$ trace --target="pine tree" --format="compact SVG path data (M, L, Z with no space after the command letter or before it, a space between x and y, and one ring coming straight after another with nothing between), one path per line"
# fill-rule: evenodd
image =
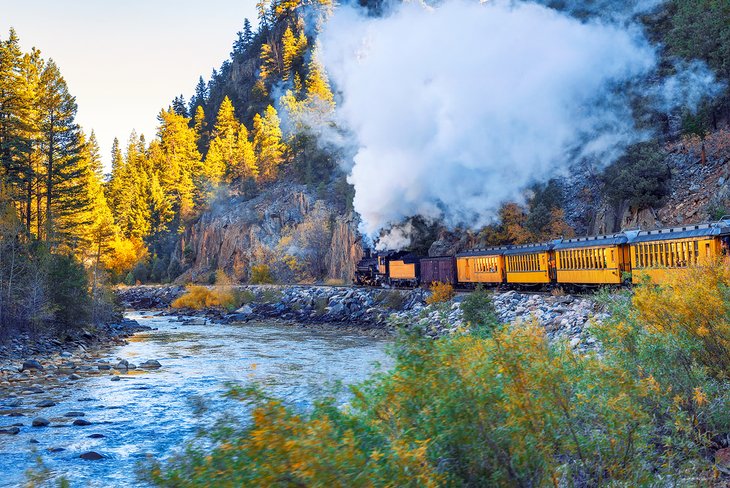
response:
M173 110L179 115L184 117L188 117L188 112L184 97L182 94L173 99L172 106Z
M298 52L297 45L297 41L290 27L287 27L282 37L282 54L283 66L282 81L288 81L292 70L292 63Z
M198 106L195 112L193 122L193 126L196 136L196 142L198 150L201 154L205 153L205 148L207 147L210 136L209 132L207 129L207 124L204 110L202 106Z
M236 142L237 163L234 169L234 176L240 180L241 184L245 184L246 180L259 178L259 170L253 145L249 139L249 134L247 129L244 124L240 124Z
M86 163L80 155L84 144L78 126L75 121L77 107L74 97L70 95L66 83L54 61L49 60L40 76L41 93L39 102L40 116L41 145L45 157L43 163L45 175L45 238L57 242L69 236L80 223L75 216L89 205L86 186Z
M166 193L171 196L173 203L173 209L176 215L184 219L191 217L194 213L194 204L203 202L204 174L200 153L197 148L198 135L194 129L189 127L189 119L180 116L169 110L161 112L159 116L160 124L158 130L159 148L155 153L156 163L160 173L160 182Z
M195 114L198 106L205 106L207 102L208 98L208 87L201 75L198 82L196 86L194 95L191 98L188 113Z
M328 109L334 109L334 100L324 68L320 63L317 56L317 50L313 50L308 68L308 72L306 80L306 87L307 97L312 105L323 104Z
M269 182L275 180L278 174L278 170L283 161L285 146L282 142L282 133L277 112L273 106L269 105L264 112L262 117L259 113L254 117L253 130L253 148L257 158L259 170L259 179L264 182Z

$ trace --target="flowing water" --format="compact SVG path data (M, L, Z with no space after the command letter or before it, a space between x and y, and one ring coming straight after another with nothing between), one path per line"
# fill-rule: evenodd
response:
M211 424L222 411L245 413L244 405L221 397L231 382L244 383L255 381L264 386L266 391L304 409L314 397L329 390L327 385L340 381L347 384L360 382L376 370L385 368L392 363L384 351L388 341L348 333L307 329L279 324L235 325L209 324L186 324L173 318L135 313L129 317L157 329L134 336L129 343L110 352L107 359L115 363L117 356L138 364L148 359L157 359L162 365L162 369L150 371L135 370L114 382L107 376L83 378L56 396L57 405L35 413L51 420L51 427L29 428L32 417L2 418L2 425L18 421L26 424L16 436L0 435L0 486L18 486L24 483L26 470L33 467L38 454L54 475L67 477L72 486L143 486L135 472L140 461L151 455L159 459L171 454L200 427ZM91 426L72 426L64 414L70 411L82 411ZM85 461L78 456L86 451L95 451L105 456L101 461ZM196 415L196 406L202 403L210 408L201 416ZM102 434L102 438L89 438L93 434Z

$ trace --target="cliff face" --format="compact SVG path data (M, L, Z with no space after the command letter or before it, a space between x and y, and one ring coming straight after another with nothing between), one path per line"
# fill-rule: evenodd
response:
M269 188L253 199L245 201L237 199L215 204L184 232L172 256L181 262L186 270L177 281L206 281L213 271L221 269L238 280L248 280L253 265L267 265L275 279L286 282L310 282L330 279L351 282L355 263L361 258L362 250L355 233L355 225L352 218L337 211L334 205L318 199L302 185L280 183Z

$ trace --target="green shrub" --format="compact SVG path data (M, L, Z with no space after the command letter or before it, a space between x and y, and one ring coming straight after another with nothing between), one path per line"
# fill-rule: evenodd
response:
M478 285L475 290L467 295L461 303L461 307L464 322L469 325L472 333L488 336L499 323L499 321L492 299L492 297L482 285Z
M251 284L272 284L275 282L271 273L271 270L269 266L265 264L260 264L251 266L251 275L249 280Z
M62 330L88 323L91 313L91 300L89 294L89 280L83 265L72 256L68 255L59 255L53 254L50 259L48 277L49 284L48 289L55 322Z

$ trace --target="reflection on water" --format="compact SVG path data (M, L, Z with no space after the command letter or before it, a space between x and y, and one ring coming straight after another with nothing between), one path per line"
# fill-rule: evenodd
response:
M270 392L298 406L307 406L314 396L326 392L329 384L339 381L349 384L361 381L375 370L375 363L391 364L384 352L386 341L371 338L328 331L315 331L294 326L265 324L251 325L187 325L168 317L157 317L136 313L129 317L159 329L132 337L130 343L111 352L106 359L116 363L117 356L138 364L148 359L158 359L164 367L153 371L135 370L121 376L121 381L110 381L110 376L86 378L75 383L76 389L53 393L57 405L26 417L0 417L0 427L18 422L26 424L17 436L0 436L0 466L4 471L0 479L0 486L16 486L23 481L25 471L34 465L35 451L42 456L46 465L56 472L70 478L73 486L94 486L103 487L139 485L133 473L138 461L151 454L161 458L168 455L195 431L200 422L210 423L217 412L232 409L237 413L244 413L241 405L222 398L227 383L258 381ZM41 415L63 426L38 429L29 427L32 416ZM81 410L91 426L72 426L64 413ZM108 457L100 461L84 461L78 458L81 453L94 450ZM203 419L196 418L194 410L202 402L211 408ZM28 397L23 403L32 405L34 401ZM5 407L6 399L0 399L0 408Z

